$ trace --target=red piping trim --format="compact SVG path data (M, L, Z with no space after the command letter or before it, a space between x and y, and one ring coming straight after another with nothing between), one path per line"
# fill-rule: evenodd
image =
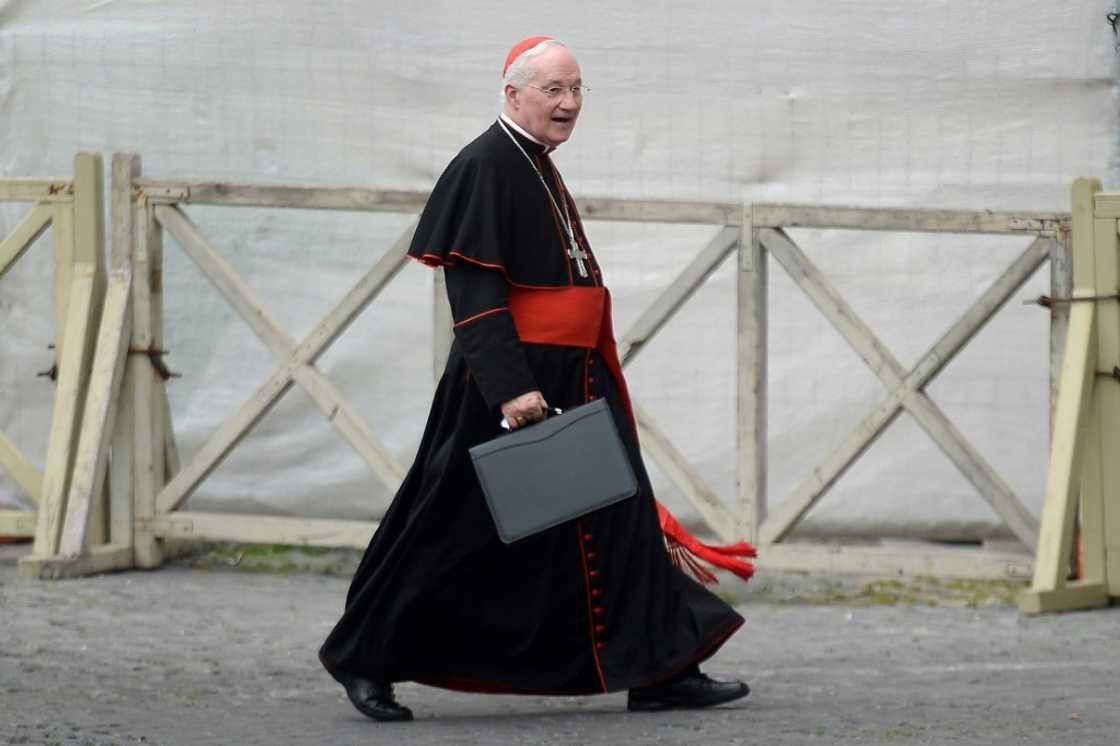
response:
M594 628L595 624L592 612L593 604L591 598L590 580L585 558L584 540L581 522L577 521L576 525L580 551L580 557L585 579L585 588L587 592L587 604L591 650L597 673L604 693L608 691L599 658L594 638Z
M454 324L452 328L457 328L483 317L496 313L509 310L509 306L504 306L487 310L469 317L468 318Z

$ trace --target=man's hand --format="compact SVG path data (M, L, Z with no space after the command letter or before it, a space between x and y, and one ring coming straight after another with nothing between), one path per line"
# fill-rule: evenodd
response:
M540 391L531 391L501 405L501 411L511 430L516 429L530 423L544 418L547 412L548 405Z

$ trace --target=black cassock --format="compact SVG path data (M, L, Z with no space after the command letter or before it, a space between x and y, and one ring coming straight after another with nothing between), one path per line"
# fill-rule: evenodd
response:
M327 669L384 681L411 681L467 691L572 694L615 691L658 681L710 656L744 621L727 605L676 566L699 567L681 546L699 547L701 555L748 577L751 567L735 556L751 556L747 544L723 549L698 545L655 501L642 460L612 337L607 347L521 341L510 300L573 287L602 287L601 276L571 199L543 147L496 123L459 153L438 181L423 212L409 254L427 265L444 266L456 337L435 396L416 458L369 546L350 586L343 615L321 648L320 657ZM468 456L468 447L500 435L500 404L532 390L540 390L551 407L567 408L600 396L609 402L641 485L637 496L508 546L498 538ZM579 246L586 252L586 278L570 254L563 221L566 208ZM530 163L530 157L553 193L554 203Z

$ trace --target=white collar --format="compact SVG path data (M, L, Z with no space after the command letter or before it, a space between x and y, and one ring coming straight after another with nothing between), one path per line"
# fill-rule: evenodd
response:
M534 143L546 148L547 153L555 148L546 145L530 134L520 126L503 111L500 115L501 120L503 121L517 132Z

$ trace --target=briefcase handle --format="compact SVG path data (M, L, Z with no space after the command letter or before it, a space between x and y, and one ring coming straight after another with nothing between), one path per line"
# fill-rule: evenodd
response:
M563 409L557 407L546 408L546 415L545 420L549 416L559 415L563 413ZM503 430L510 431L511 429L509 424L504 417L500 421L500 426Z

